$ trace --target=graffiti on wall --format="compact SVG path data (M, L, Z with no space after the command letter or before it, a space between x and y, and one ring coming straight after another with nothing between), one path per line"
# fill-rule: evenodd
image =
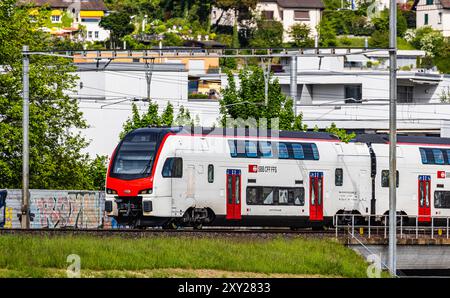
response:
M85 229L94 228L112 228L112 221L105 215L104 206L104 193L92 191L60 191L38 190L30 190L30 222L31 228L81 228ZM4 228L10 228L20 226L20 206L21 198L20 191L8 190L5 205Z

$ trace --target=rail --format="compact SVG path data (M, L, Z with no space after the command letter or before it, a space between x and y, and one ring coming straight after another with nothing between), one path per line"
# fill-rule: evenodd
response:
M431 239L440 238L444 238L449 239L450 233L450 216L430 216L418 215L414 216L408 215L402 215L398 214L396 219L397 221L397 237L401 239L405 238L414 239L425 238L430 237ZM371 215L349 214L338 214L333 217L333 223L335 230L335 236L338 237L340 231L349 231L350 234L354 239L356 234L365 235L369 238L373 237L375 235L387 239L389 232L389 215Z

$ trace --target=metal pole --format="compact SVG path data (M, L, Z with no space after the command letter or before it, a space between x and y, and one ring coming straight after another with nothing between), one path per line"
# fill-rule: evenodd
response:
M22 164L23 162L22 173L23 182L22 187L22 193L21 226L24 230L30 227L29 216L29 61L28 46L23 46L23 113L22 121L23 131L23 157Z
M396 25L397 23L397 9L396 0L390 0L390 20L389 24L390 30L390 40L389 45L390 49L389 54L389 87L390 91L389 110L389 132L390 136L389 157L390 165L389 178L389 267L392 275L396 276L396 145L397 141L396 114L396 101L397 93L396 70L397 66L396 55L397 41L396 43L397 31Z
M294 55L291 57L290 76L290 95L293 101L294 115L295 116L297 116L297 57L298 56Z

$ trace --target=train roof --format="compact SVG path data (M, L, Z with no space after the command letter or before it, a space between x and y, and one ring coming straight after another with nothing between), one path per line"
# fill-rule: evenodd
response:
M433 137L425 136L411 136L397 135L397 143L402 143L421 144L450 145L450 138ZM355 142L370 143L380 143L385 144L389 143L389 135L385 134L362 134L357 136L351 141Z
M163 134L168 133L195 134L199 134L217 136L257 136L266 137L268 136L286 138L313 139L320 140L340 140L335 136L325 132L314 132L292 131L288 131L282 130L278 131L266 130L242 128L237 128L199 127L181 126L179 127L155 127L139 128L130 133L148 132L161 133Z

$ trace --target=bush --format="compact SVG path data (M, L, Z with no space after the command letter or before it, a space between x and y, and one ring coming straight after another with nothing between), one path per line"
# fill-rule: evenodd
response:
M300 48L304 48L313 47L314 45L314 41L310 36L311 32L311 28L308 25L304 24L294 24L290 29L289 33L290 35L293 39L293 45Z
M208 99L209 97L209 96L205 94L201 94L197 93L195 94L189 94L188 98L191 99Z

